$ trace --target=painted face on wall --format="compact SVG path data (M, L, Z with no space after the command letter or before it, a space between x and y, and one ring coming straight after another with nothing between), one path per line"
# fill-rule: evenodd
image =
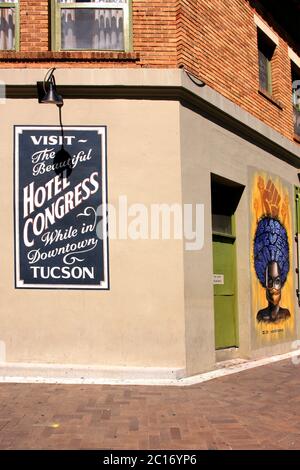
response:
M279 266L277 262L272 262L268 264L266 271L266 297L269 303L277 307L281 299L281 287L282 287L280 274L280 270Z
M255 169L251 169L251 195L250 199L251 221L251 281L252 307L251 311L252 329L251 341L253 348L267 347L281 342L288 341L296 337L295 327L294 282L294 273L292 263L294 259L293 226L293 187L289 183L285 183L281 178L270 173Z

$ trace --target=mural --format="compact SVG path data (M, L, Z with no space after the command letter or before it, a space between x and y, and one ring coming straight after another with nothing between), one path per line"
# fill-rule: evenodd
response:
M293 262L292 225L292 200L289 186L278 177L258 171L252 170L251 175L251 212L252 216L251 231L251 248L252 306L253 342L256 347L261 347L292 339L295 333L294 310Z

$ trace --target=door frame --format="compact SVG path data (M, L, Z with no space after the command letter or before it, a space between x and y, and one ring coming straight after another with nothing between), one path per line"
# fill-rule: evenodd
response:
M234 321L235 327L235 340L236 344L231 346L217 348L215 343L215 349L216 351L228 349L233 348L239 348L239 323L238 300L238 293L237 262L236 239L237 241L236 234L236 226L235 213L231 217L231 221L232 233L230 234L226 233L218 232L212 230L212 251L213 249L213 240L214 236L225 238L233 241L233 261L234 283L234 313L235 323ZM214 309L214 326L215 324L215 307Z

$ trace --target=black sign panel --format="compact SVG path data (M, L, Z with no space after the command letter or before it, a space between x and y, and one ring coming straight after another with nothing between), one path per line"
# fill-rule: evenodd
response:
M102 289L109 289L108 274L107 202L106 161L106 127L65 127L63 133L60 127L15 126L15 272L17 288Z

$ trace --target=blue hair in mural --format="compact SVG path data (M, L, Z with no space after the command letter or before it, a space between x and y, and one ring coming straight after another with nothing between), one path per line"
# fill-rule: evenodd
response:
M276 219L268 217L263 217L258 223L254 241L254 265L257 276L262 286L266 288L266 271L269 264L273 262L277 263L279 267L281 285L285 284L289 270L289 248L287 232L284 226Z

